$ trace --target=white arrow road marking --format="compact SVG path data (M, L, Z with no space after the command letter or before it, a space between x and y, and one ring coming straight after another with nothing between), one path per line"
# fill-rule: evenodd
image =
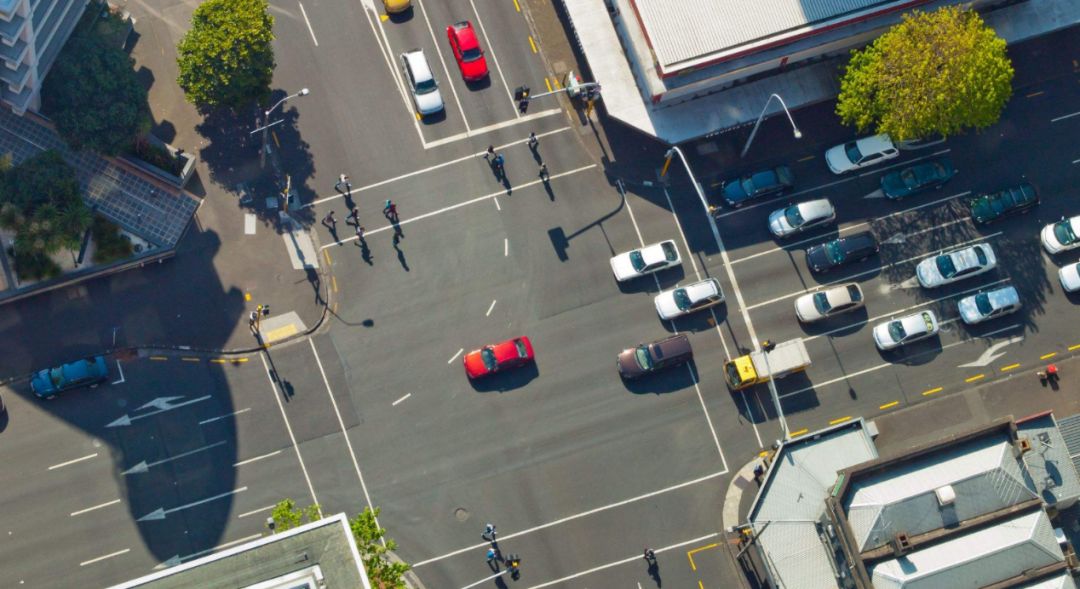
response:
M915 288L920 286L918 280L918 276L914 276L910 278L899 283L890 285L892 289L911 288Z
M170 397L160 397L156 398L151 401L144 404L135 410L140 410L152 407L163 410L170 408L171 401L181 400L184 396L174 396Z
M903 233L898 233L884 240L882 243L887 244L898 244L903 243L907 240L907 236Z
M144 473L148 472L149 468L201 452L205 451L218 446L224 445L227 442L223 440L212 444L208 445L161 460L149 463L142 461L122 473L124 475Z
M880 188L868 194L863 197L865 199L875 199L884 198L885 196L882 190Z
M985 367L1008 352L997 352L1002 348L1011 344L1020 342L1024 340L1024 336L1014 336L1005 341L999 342L984 350L978 359L969 363L959 365L958 367L963 368Z
M116 360L117 369L120 375L120 379L111 383L112 385L121 384L126 382L119 360ZM115 330L114 332L114 340L115 338ZM114 343L115 345L115 340Z
M160 508L138 519L139 522L145 521L165 519L168 514L183 510L223 498L248 490L246 486L234 490L180 506L168 509Z
M164 408L137 416L131 417L126 414L114 421L108 424L107 427L127 426L137 420L142 419L170 410L210 399L211 394L188 401L172 405L168 405Z

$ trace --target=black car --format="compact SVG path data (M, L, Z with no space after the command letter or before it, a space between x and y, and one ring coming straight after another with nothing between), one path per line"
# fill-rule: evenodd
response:
M724 201L733 208L737 208L749 201L758 198L783 192L790 189L794 186L793 175L788 167L782 165L772 169L764 170L725 182L722 189Z
M846 264L861 261L878 252L879 245L871 232L861 232L850 236L840 238L808 248L806 252L807 265L813 272L825 272Z
M979 195L968 201L973 221L979 224L986 224L1000 219L1009 215L1028 211L1039 203L1038 192L1032 184L1023 183L1018 186L1008 188L992 193Z

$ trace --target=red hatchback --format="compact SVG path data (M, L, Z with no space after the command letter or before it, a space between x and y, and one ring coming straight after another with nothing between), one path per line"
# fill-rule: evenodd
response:
M449 26L446 30L449 42L464 79L469 82L481 80L489 74L485 58L472 25L470 21L462 21Z
M496 344L486 346L480 349L472 351L464 356L463 361L466 372L470 379L480 378L494 373L522 366L534 360L534 352L530 341L527 337L523 336Z

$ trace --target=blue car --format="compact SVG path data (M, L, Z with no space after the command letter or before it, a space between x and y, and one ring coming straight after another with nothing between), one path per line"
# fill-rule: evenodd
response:
M31 388L34 394L41 398L50 398L63 391L88 386L94 386L106 381L109 377L109 373L104 356L94 356L56 367L39 371L33 374L30 381Z
M940 188L954 176L956 171L951 162L946 157L921 163L912 166L887 173L880 180L881 188L886 198L893 200L898 200L927 190Z
M794 186L794 181L790 169L786 166L779 166L773 169L766 170L744 176L724 183L722 191L724 201L733 208L738 208L750 200L786 191Z

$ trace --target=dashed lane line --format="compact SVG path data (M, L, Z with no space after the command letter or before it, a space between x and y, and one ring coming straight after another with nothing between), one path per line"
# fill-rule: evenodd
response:
M834 425L848 421L853 417L849 416L844 416L839 418L829 421L829 425Z
M100 454L94 453L82 457L71 460L48 467L50 471L65 467L74 464L95 458Z
M804 428L790 433L789 436L792 438L794 438L802 435L808 433L808 428Z
M965 383L971 383L985 378L985 373L980 373L980 374L970 377L969 377L965 379Z
M130 548L126 548L121 550L88 560L80 563L80 567L86 566L92 564L114 557L122 555L130 552Z
M1020 363L1015 363L1007 366L1001 367L1000 370L1002 372L1006 372L1014 369L1020 367Z
M893 401L879 406L879 410L886 410L895 407L899 405L899 401Z
M942 387L936 387L922 392L922 396L929 396L935 394L945 389Z
M1039 360L1046 360L1055 357L1057 354L1057 352L1051 352L1040 356Z
M116 499L97 505L70 513L69 517L74 517L80 515L93 511L106 507L120 503L121 499Z

